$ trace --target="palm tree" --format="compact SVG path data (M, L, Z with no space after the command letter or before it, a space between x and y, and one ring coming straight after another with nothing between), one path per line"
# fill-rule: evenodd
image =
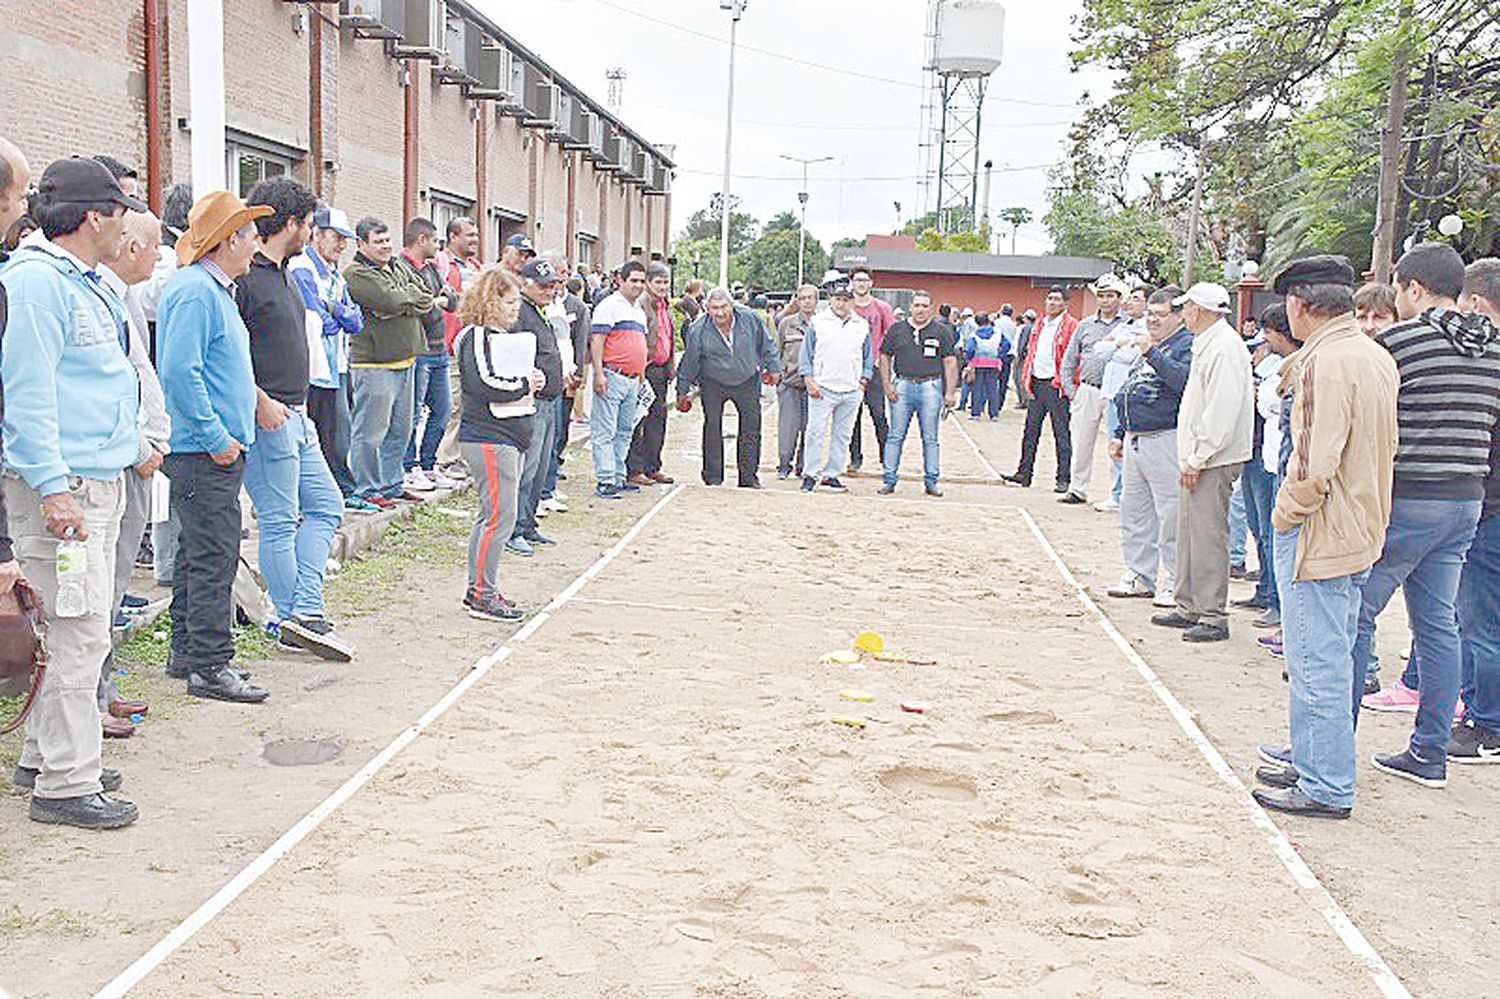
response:
M999 213L1000 219L1010 224L1012 228L1011 254L1015 256L1016 248L1016 234L1020 225L1029 223L1033 217L1033 213L1029 208L1017 206L1004 209Z

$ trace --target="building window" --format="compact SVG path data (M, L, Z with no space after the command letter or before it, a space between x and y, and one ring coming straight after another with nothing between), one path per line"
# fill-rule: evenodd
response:
M575 259L575 265L588 270L593 270L596 240L593 236L581 234L577 238L577 243Z
M430 218L437 228L440 241L446 241L449 224L455 219L462 217L472 217L473 203L456 196L449 195L433 190L430 194Z
M291 174L295 162L289 157L249 147L238 142L231 141L226 144L227 160L227 179L230 189L241 198L246 197L253 186L264 179Z

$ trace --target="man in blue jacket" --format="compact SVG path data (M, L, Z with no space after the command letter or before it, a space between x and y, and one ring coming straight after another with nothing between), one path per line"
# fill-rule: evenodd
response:
M175 244L180 268L173 276L158 309L159 370L172 426L171 451L163 465L171 483L171 503L181 519L178 562L174 573L172 607L173 628L167 675L186 679L190 695L238 702L265 701L269 691L247 682L246 672L233 668L233 583L238 566L241 522L239 495L245 473L245 452L255 443L257 395L248 333L235 302L235 280L247 274L260 243L253 220L272 213L269 207L248 207L229 191L204 194L189 213L189 226Z
M1123 554L1128 570L1118 585L1107 591L1112 598L1153 598L1156 606L1175 607L1173 574L1175 570L1180 470L1176 448L1177 418L1192 359L1192 334L1183 326L1180 307L1171 303L1182 293L1170 285L1149 296L1146 313L1147 334L1138 336L1135 345L1143 353L1112 402L1117 416L1109 456L1124 461L1120 519Z
M15 783L33 790L29 816L39 822L98 829L126 826L138 817L133 803L108 797L121 783L120 773L101 767L101 726L95 697L101 663L110 650L114 559L124 502L122 471L136 464L138 449L138 380L127 355L129 334L123 303L101 283L96 267L119 254L126 209L145 211L145 204L126 196L105 166L76 157L52 162L42 176L32 211L41 227L0 272L10 302L0 374L5 402L3 485L19 567L51 611L50 668L29 719Z

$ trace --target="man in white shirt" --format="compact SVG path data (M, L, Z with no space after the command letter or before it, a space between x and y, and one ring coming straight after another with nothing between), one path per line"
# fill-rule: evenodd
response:
M852 292L847 284L840 283L832 288L830 308L812 316L802 341L798 366L807 395L808 423L805 437L802 491L811 493L818 484L838 492L847 491L838 478L844 471L854 424L874 369L869 323L852 309ZM828 442L830 423L832 427L832 443ZM825 446L828 457L824 466Z
M1152 617L1153 624L1182 629L1185 642L1226 641L1229 635L1227 607L1229 575L1229 500L1240 472L1252 449L1254 394L1250 355L1238 333L1224 319L1230 308L1228 292L1220 285L1201 281L1173 303L1183 307L1183 323L1194 335L1192 364L1178 415L1178 455L1181 466L1181 492L1178 511L1176 610Z

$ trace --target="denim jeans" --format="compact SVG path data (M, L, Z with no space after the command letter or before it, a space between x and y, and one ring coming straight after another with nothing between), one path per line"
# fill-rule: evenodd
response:
M971 399L970 414L976 417L983 413L992 419L996 419L1003 406L1003 387L1000 379L1001 371L997 368L975 368L973 388Z
M1228 516L1230 552L1230 565L1243 568L1246 564L1248 529L1249 525L1243 484L1237 484L1231 495Z
M1113 440L1119 427L1120 422L1117 410L1112 399L1106 399L1105 415L1108 439ZM1114 475L1111 497L1117 504L1121 502L1123 487L1123 462L1111 459Z
M922 440L924 479L929 486L937 483L939 476L939 423L942 415L944 379L940 377L918 382L896 377L894 381L898 399L891 404L891 419L883 457L884 483L892 485L897 482L904 443L913 415L917 417Z
M351 435L350 465L356 484L356 495L364 499L376 496L394 498L402 493L402 458L410 440L413 411L414 368L394 369L358 367L350 369L354 395Z
M847 466L848 444L864 398L863 390L858 388L845 392L835 392L820 388L820 396L806 396L808 412L803 459L803 475L817 479L832 478L843 474Z
M1350 655L1361 604L1361 587L1367 572L1321 580L1294 580L1294 570L1300 527L1287 532L1275 531L1273 549L1280 586L1285 663L1289 680L1289 717L1293 765L1299 774L1298 789L1316 801L1334 807L1352 807L1356 777L1355 712L1350 710L1351 695L1356 708L1363 681L1351 667Z
M403 464L405 471L418 467L429 472L435 468L438 448L446 428L452 405L449 377L450 358L447 353L417 356L413 369L414 384L412 429ZM424 407L427 411L426 421L421 418Z
M1253 455L1245 465L1240 487L1245 497L1245 510L1249 529L1256 541L1260 574L1254 595L1265 601L1268 608L1279 608L1279 596L1276 586L1276 570L1273 549L1273 529L1270 519L1275 499L1275 476L1266 470L1258 455Z
M258 430L255 445L247 452L244 487L256 509L259 523L259 567L278 617L322 617L324 573L332 541L343 515L343 498L323 456L316 428L306 416L294 410L277 431Z
M562 454L566 445L567 431L573 399L561 395L555 401L555 446L552 454L544 466L544 472L540 494L541 499L551 499L556 489Z
M536 511L541 499L547 467L555 462L558 409L555 398L537 398L536 411L533 421L531 442L524 453L522 470L518 488L518 508L512 535L517 536L537 532Z
M1364 589L1353 656L1356 671L1363 675L1374 674L1379 664L1373 653L1376 619L1398 587L1403 588L1415 653L1420 656L1419 687L1420 702L1411 746L1425 757L1446 752L1454 710L1459 695L1461 654L1455 605L1465 555L1474 537L1481 506L1480 500L1415 499L1395 496L1381 558L1372 569ZM1362 687L1352 694L1357 713Z
M627 457L633 438L640 379L621 374L605 367L606 393L602 395L594 394L591 400L590 424L595 474L598 484L622 485L625 481Z
M1457 607L1462 646L1461 692L1467 718L1493 733L1500 733L1500 515L1492 515L1479 524L1464 565L1459 584Z

